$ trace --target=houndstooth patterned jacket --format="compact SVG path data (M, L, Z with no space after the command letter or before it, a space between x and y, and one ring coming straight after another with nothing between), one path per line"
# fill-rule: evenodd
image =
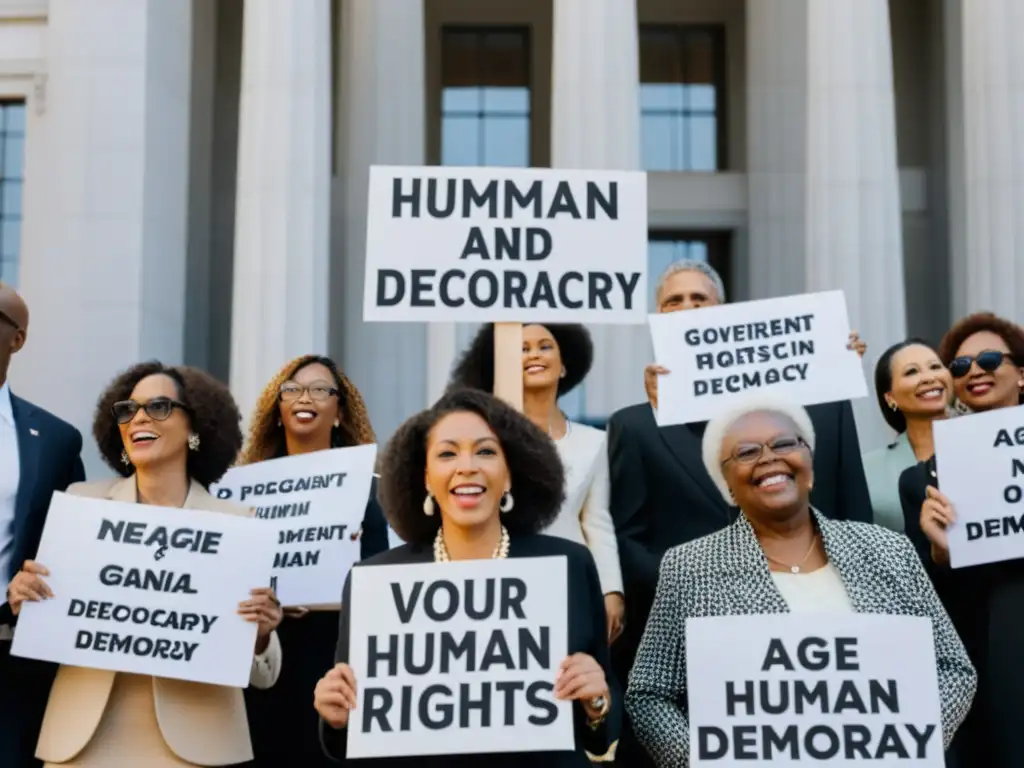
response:
M686 768L689 764L689 726L686 707L685 627L687 618L713 616L788 612L787 604L774 585L767 562L749 522L742 515L735 523L716 533L670 549L662 560L654 604L631 672L625 702L635 733L660 768ZM977 676L964 647L907 537L872 524L831 520L814 511L828 559L840 573L855 612L923 616L932 618L940 695L944 744L947 749L957 728L968 713L977 687Z

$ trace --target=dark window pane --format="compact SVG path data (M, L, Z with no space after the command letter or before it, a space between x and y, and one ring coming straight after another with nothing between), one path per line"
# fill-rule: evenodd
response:
M640 29L640 102L644 168L651 171L716 171L723 169L721 107L724 102L724 32L722 28L687 25L642 25Z

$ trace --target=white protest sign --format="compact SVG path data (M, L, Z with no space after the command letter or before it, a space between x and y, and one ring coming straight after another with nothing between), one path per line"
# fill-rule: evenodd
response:
M54 493L36 559L51 571L46 580L55 596L47 601L23 604L11 651L13 655L82 667L119 671L243 688L249 683L257 626L237 615L239 602L249 599L251 589L268 584L274 541L269 531L251 518L215 512L134 504Z
M647 225L646 174L640 172L523 168L376 166L370 168L363 321L422 322L493 322L642 324L645 320L647 296Z
M255 517L273 527L278 542L273 561L272 583L278 596L284 606L331 606L339 604L344 580L353 563L360 559L359 532L369 497L377 445L361 445L285 457L232 468L210 491L218 497L256 508Z
M844 295L841 290L730 304L648 316L657 363L671 372L659 377L657 419L660 426L706 421L728 410L739 393L767 392L807 405L866 397L867 389L861 362L856 352L847 348L850 329Z
M347 756L351 758L574 750L572 703L553 699L555 677L568 649L567 565L564 556L517 559L358 567L352 571L350 618L350 664L356 677L358 702L347 727Z
M943 734L931 619L924 617L859 614L795 614L742 615L687 619L686 652L688 715L690 722L690 766L737 768L761 763L776 766L819 764L834 768L864 764L895 768L944 768Z
M1007 560L1024 558L1024 405L1013 408L995 410L935 422L933 427L938 485L956 509L956 522L948 528L950 567L957 568Z

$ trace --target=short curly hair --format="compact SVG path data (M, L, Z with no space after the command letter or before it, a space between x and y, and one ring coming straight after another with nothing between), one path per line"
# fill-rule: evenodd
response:
M1024 328L1009 320L1000 317L990 312L978 312L962 318L949 329L941 341L938 350L941 361L948 367L955 358L959 347L971 336L980 332L990 332L1000 337L1006 343L1015 366L1024 366ZM1019 402L1024 405L1024 391L1019 395Z
M376 439L363 398L351 381L343 374L331 358L319 355L307 354L288 361L268 383L259 398L253 414L245 449L240 461L243 465L286 456L286 447L284 429L279 423L278 412L281 385L292 378L299 370L315 363L323 365L330 371L339 395L340 426L332 429L331 440L332 447L347 447L375 443Z
M483 419L495 433L504 453L515 501L514 509L501 517L510 534L528 534L543 531L557 516L565 497L565 478L563 466L555 446L548 435L512 407L485 392L472 389L456 389L445 394L430 408L410 418L394 433L383 453L378 497L389 524L402 539L411 544L427 545L433 540L440 525L440 515L425 516L423 510L427 438L435 424L449 414L463 412L475 413Z
M531 323L523 325L541 325L549 331L557 344L566 375L558 381L557 395L561 396L569 392L582 382L592 366L594 350L590 332L581 324L539 324ZM494 323L483 324L453 370L449 389L472 388L492 393L494 385Z
M208 373L190 366L168 366L158 361L147 361L135 365L118 375L99 398L93 422L93 434L101 454L108 466L126 478L136 471L131 464L124 464L121 459L124 448L118 423L113 414L114 402L130 399L131 393L139 382L152 375L166 375L177 384L178 398L188 408L191 428L200 440L199 451L188 451L187 470L190 477L206 488L220 479L236 460L242 445L240 412L228 388Z

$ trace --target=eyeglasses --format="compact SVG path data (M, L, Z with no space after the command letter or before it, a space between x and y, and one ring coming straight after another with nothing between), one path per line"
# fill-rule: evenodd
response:
M190 413L189 408L182 403L165 397L156 397L145 403L140 403L133 400L116 401L111 408L113 416L119 424L125 424L132 421L141 408L149 417L157 421L163 421L169 418L175 408L179 408Z
M292 402L299 399L304 393L308 392L311 399L314 401L322 402L338 394L338 389L324 382L315 382L308 386L302 386L295 383L286 383L281 386L279 391L279 395L282 402Z
M767 444L755 443L740 443L735 446L730 457L721 463L723 468L730 460L740 464L751 464L757 462L763 455L765 448L770 449L773 454L780 456L792 453L804 447L810 447L801 437L780 437Z
M962 378L968 374L972 366L976 362L979 368L988 373L992 373L1002 365L1004 359L1013 362L1013 355L996 350L986 350L975 356L963 356L955 358L948 367L953 378Z

